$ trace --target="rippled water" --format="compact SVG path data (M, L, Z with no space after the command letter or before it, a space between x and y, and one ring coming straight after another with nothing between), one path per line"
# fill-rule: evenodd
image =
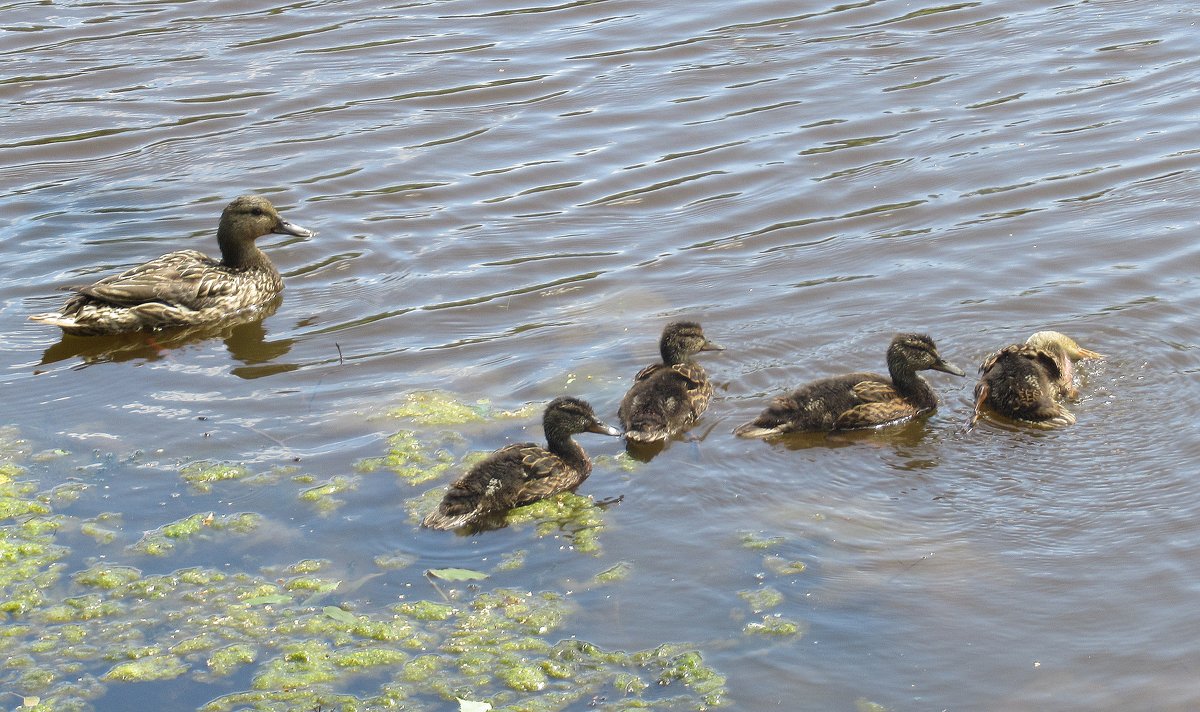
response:
M364 608L386 605L427 567L475 567L522 548L530 558L502 584L553 588L624 561L634 572L620 587L576 594L579 610L563 633L621 650L689 639L727 679L733 709L852 709L864 699L894 710L1196 709L1200 574L1196 424L1200 174L1197 20L1190 2L1063 2L648 3L590 0L533 6L477 0L380 4L331 0L291 3L213 1L6 3L0 14L0 212L4 217L0 382L7 421L34 445L108 457L66 516L122 511L124 539L83 553L159 572L182 564L123 551L140 533L200 510L261 512L277 525L276 539L186 562L252 571L307 558L329 558L352 577L373 573L375 555L404 551L418 562L361 590ZM177 478L179 463L202 459L302 467L323 480L383 452L396 423L377 416L412 392L434 388L508 409L574 392L611 420L633 373L654 359L663 323L692 317L729 350L702 358L719 386L709 413L692 433L631 472L600 465L580 493L625 500L607 511L600 558L576 555L522 527L465 537L419 530L402 505L416 490L391 476L363 477L333 516L318 517L288 489L234 485L200 496ZM265 321L181 337L69 340L24 318L62 303L58 291L183 246L214 252L213 230L222 205L243 192L261 192L317 237L262 240L288 283L282 304ZM943 404L931 418L879 433L765 443L730 436L772 396L809 379L848 370L881 370L887 340L898 330L925 330L970 377L930 376ZM1061 329L1109 358L1086 365L1077 425L1052 432L986 423L967 433L974 368L989 351L1043 328ZM774 613L802 624L804 634L777 639L741 633L755 615L737 593L770 585L784 594ZM469 430L464 452L540 436L534 419ZM743 537L777 539L773 553L808 564L803 575L778 577ZM196 706L219 693L181 677L181 705ZM137 694L116 684L94 709L124 709ZM592 454L616 455L619 442L583 435ZM80 473L39 469L43 487Z

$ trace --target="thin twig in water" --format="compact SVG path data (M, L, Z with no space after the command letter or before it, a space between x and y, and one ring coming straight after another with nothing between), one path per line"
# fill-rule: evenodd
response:
M337 349L339 356L339 365L343 365L344 361L342 351L340 345L335 341L335 346Z

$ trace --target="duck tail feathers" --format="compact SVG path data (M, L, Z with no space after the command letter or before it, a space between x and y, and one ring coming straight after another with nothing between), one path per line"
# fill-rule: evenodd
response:
M773 435L777 435L781 432L778 427L763 427L754 422L749 422L736 427L733 432L736 436L746 438L765 438Z

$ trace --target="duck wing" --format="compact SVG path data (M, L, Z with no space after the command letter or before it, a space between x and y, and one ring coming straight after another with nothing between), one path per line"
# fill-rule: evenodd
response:
M193 309L203 308L211 300L231 294L234 286L227 278L228 274L220 264L198 251L185 250L171 253L90 285L71 288L77 293L96 301L127 307L154 302L184 306Z
M834 429L843 430L873 427L884 425L909 418L919 413L919 409L909 402L898 392L890 381L874 374L863 374L863 377L851 386L850 391L858 403L840 412L834 423Z

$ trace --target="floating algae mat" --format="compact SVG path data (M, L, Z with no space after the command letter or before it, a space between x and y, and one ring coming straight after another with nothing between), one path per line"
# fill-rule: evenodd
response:
M697 710L721 705L726 682L690 643L671 643L636 652L607 651L573 637L568 629L574 606L564 592L489 588L486 580L451 585L446 592L429 585L427 599L366 606L339 593L346 590L322 560L307 558L265 571L239 570L238 564L187 567L150 575L129 562L162 561L184 542L207 538L223 541L251 535L259 525L258 515L200 512L160 525L129 547L116 543L123 521L118 511L79 520L55 510L94 491L85 487L41 487L37 473L73 465L67 453L51 464L37 462L10 431L1 431L0 441L0 615L0 647L7 662L0 669L0 689L12 693L4 705L48 712L91 711L105 696L125 700L140 694L197 700L194 708L208 712L240 710L443 710L457 708L457 699L487 702L494 710L563 711L603 697L613 709ZM187 471L184 481L239 484L257 476L234 466ZM106 557L88 564L67 564L80 559L67 544L74 540L106 547ZM565 502L545 506L596 512L572 494ZM497 564L496 572L524 564L524 551ZM550 514L531 511L518 514L562 526Z

